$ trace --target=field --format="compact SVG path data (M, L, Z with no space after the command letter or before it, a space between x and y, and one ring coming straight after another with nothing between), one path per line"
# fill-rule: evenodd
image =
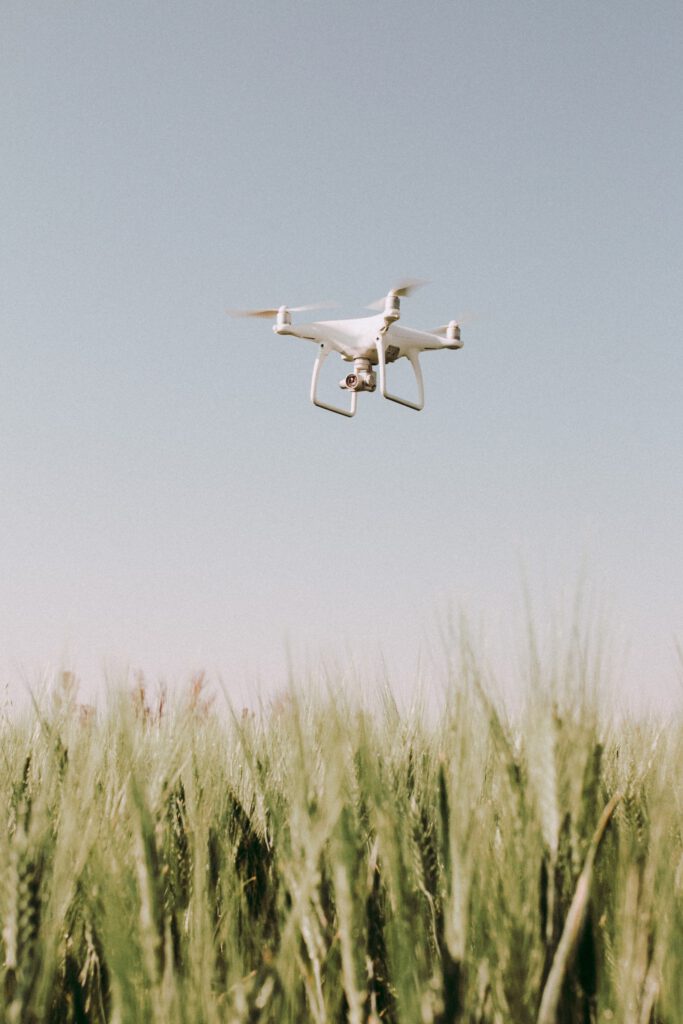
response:
M342 696L285 694L256 713L209 701L199 679L185 695L170 701L141 684L96 713L79 703L69 674L27 714L4 719L0 784L7 823L0 834L3 1020L9 1022L236 1022L346 1022L525 1024L529 1022L667 1024L683 1021L683 723L680 718L658 723L613 716L600 704L579 650L551 680L539 668L523 703L512 717L492 698L473 657L464 652L442 714L430 720L415 711L401 714L388 692L373 710Z

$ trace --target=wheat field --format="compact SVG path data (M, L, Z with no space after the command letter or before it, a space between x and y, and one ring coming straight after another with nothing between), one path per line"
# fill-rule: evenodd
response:
M581 680L580 663L569 686L538 682L513 716L492 698L474 662L463 659L439 716L400 711L388 692L372 710L344 696L285 694L254 713L207 700L201 680L172 701L141 684L96 711L80 704L69 674L28 712L3 719L0 783L6 823L0 834L3 1020L9 1022L191 1022L427 1024L671 1023L683 1021L683 724L679 718L659 722L610 715Z

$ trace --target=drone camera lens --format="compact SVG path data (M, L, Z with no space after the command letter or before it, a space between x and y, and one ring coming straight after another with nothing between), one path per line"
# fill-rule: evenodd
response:
M346 377L346 386L349 388L353 388L357 386L358 382L358 378L356 374L348 374Z

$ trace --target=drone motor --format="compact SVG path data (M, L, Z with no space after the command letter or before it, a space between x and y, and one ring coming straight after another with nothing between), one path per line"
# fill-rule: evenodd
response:
M453 320L449 322L446 331L446 338L448 342L455 343L459 344L453 344L454 348L462 347L460 328L459 322Z
M292 323L290 310L286 306L282 306L277 310L276 327L291 326Z
M384 316L386 320L394 322L400 318L400 296L393 291L392 291L387 294L384 305Z

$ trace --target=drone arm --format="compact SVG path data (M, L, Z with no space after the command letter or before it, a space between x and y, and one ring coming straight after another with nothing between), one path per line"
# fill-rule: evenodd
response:
M318 399L317 394L317 387L320 371L323 363L332 350L330 346L325 344L321 344L317 358L314 367L312 376L310 396L313 404L318 407L347 417L354 417L356 410L357 395L356 392L351 392L351 400L349 409L345 409L328 404Z
M412 365L416 380L418 393L416 402L411 401L389 393L386 384L386 371L385 338L384 333L379 333L375 341L378 355L379 382L381 396L416 411L421 411L424 406L424 387L422 371L417 350L413 349L408 350L405 354Z
M274 333L283 336L291 336L306 340L317 341L318 339L311 329L305 325L277 324L273 328Z

